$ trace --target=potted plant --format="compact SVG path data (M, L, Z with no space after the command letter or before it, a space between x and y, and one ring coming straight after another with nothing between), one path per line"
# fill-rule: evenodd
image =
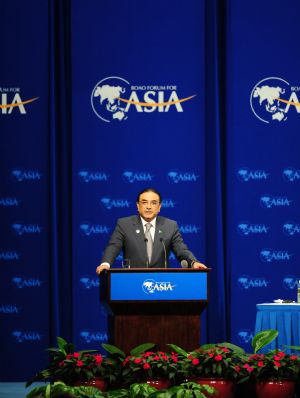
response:
M82 384L95 386L101 390L105 390L106 384L114 378L114 365L113 360L103 357L100 353L95 350L91 350L75 351L73 344L68 343L60 337L57 337L57 341L58 347L47 349L50 353L50 359L48 367L39 372L30 380L25 384L29 387L33 382L42 380L51 382L60 381L68 385L77 385Z
M218 344L210 344L204 345L197 349L191 352L186 352L181 348L172 344L168 345L180 354L179 368L186 380L190 380L200 384L206 384L215 387L220 396L229 398L233 396L235 385L235 383L241 379L240 375L241 371L242 359L245 354L244 349L229 343L222 343Z
M124 362L127 357L126 353L116 346L111 344L106 344L102 343L102 348L109 353L109 358L114 361L115 367L115 374L116 382L111 385L115 388L125 387L129 385L131 382L135 382L135 379L129 377L129 372L124 371ZM156 345L153 343L145 343L139 345L135 347L130 350L129 356L138 357L148 350L153 349Z
M292 398L294 397L295 389L295 382L298 376L300 367L300 360L298 356L287 354L283 351L279 350L273 350L265 354L255 354L249 355L248 359L243 367L248 374L248 377L256 382L256 393L258 398L274 398L278 397L283 398L287 397Z
M169 387L178 370L178 353L169 353L161 351L147 351L137 355L130 355L125 358L123 362L123 366L122 377L126 384L130 384L136 382L146 382L159 389Z

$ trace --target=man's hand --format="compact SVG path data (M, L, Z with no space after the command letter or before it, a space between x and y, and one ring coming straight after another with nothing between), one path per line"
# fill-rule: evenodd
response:
M192 268L201 269L206 269L207 267L202 263L198 262L194 262L192 266Z
M101 264L96 268L96 272L98 275L104 270L108 270L110 268L109 265L105 264Z

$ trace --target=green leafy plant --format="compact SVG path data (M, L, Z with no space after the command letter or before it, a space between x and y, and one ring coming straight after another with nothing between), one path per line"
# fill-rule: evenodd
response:
M44 386L37 387L31 390L26 396L26 398L54 398L63 394L70 394L70 396L78 398L87 398L91 397L96 398L106 398L105 394L96 388L92 387L85 387L81 386L79 387L69 386L62 382L56 382L52 384L48 384Z
M180 355L179 363L180 365L180 372L187 378L192 378L196 377L205 378L224 378L230 380L240 380L241 367L243 359L245 355L245 351L241 348L230 343L221 343L219 344L206 344L191 352L187 352L181 348L175 345L169 344L170 347Z
M109 392L107 392L107 398L146 398L152 396L152 394L156 392L157 390L153 387L145 383L133 383L128 389L124 389L126 388L116 390Z
M291 355L287 354L282 351L278 350L272 350L265 354L257 354L249 355L242 368L246 371L246 379L253 378L257 380L280 380L285 379L294 380L298 378L300 367L300 358L296 355Z
M258 333L253 337L252 342L252 346L254 353L257 353L258 351L266 346L272 342L278 335L278 331L276 330L271 330L273 329L269 330L265 330Z
M192 382L185 382L187 383L182 383L178 386L171 387L168 390L155 392L149 397L152 398L206 398L210 395L216 394L216 390L212 387L207 385L202 385Z
M147 351L138 355L130 355L125 358L123 362L123 367L122 376L126 384L129 384L137 381L141 382L150 379L166 379L173 380L178 370L178 353L170 353L159 351Z
M126 353L118 347L114 345L103 343L102 347L109 355L109 359L111 359L114 363L115 370L114 375L114 380L110 380L110 386L116 389L124 385L128 385L128 381L124 380L123 373L124 368L123 363L126 357ZM134 356L138 356L142 354L142 353L155 347L155 343L144 343L135 347L130 350L130 355Z
M67 384L71 385L79 381L87 381L97 377L103 378L105 380L110 380L114 378L115 368L113 360L104 357L95 350L74 351L75 348L73 344L67 343L62 337L57 337L57 341L58 347L46 349L50 352L50 359L48 367L39 372L30 380L26 384L27 387L34 382L43 380L52 382L57 381L61 381Z

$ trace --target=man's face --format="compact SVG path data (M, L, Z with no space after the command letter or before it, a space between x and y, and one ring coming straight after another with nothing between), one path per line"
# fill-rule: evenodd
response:
M141 193L139 200L137 204L137 208L140 215L142 217L148 222L152 221L157 215L159 212L161 207L161 203L159 201L159 197L156 193L152 192L146 192L142 194Z

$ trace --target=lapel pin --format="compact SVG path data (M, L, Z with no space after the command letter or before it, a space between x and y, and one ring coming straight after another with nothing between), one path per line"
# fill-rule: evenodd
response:
M139 228L138 230L137 228L136 233L139 234L140 232Z

